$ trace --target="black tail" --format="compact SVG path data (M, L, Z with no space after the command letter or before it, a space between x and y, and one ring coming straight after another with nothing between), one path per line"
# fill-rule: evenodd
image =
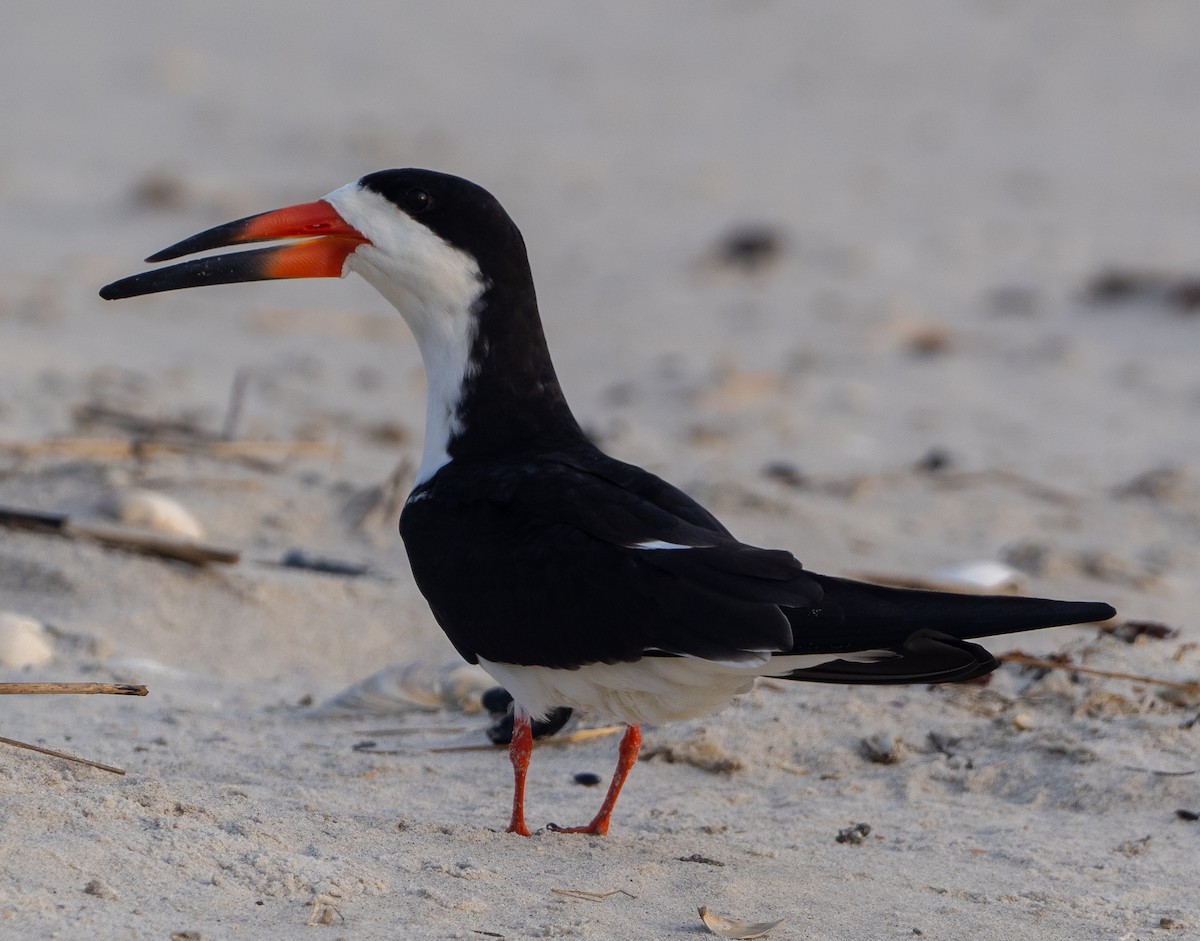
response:
M1069 602L1010 596L984 596L886 587L810 573L825 592L819 607L785 609L794 632L793 654L840 653L870 649L890 650L895 656L865 663L835 659L821 666L788 672L784 678L821 682L880 684L963 681L995 670L998 662L982 646L965 642L969 638L1105 620L1115 616L1115 610L1105 603Z

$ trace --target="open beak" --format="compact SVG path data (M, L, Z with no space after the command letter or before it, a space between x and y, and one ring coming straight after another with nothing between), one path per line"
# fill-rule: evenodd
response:
M369 244L369 240L340 216L328 202L318 201L264 213L218 226L184 240L148 257L147 262L159 262L202 251L245 243L289 239L304 239L296 243L200 258L122 279L105 286L99 293L103 299L116 299L199 286L275 279L344 276L346 260L360 245Z

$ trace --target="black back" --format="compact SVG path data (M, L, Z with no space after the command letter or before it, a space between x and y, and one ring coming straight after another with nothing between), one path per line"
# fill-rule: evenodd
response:
M970 678L996 666L993 658L966 638L1111 617L1109 606L1015 598L985 598L883 588L807 573L790 553L740 544L701 506L656 476L605 456L586 441L565 402L546 347L524 242L514 223L492 195L469 181L425 170L389 170L363 177L362 186L379 193L448 242L475 257L486 285L475 312L478 323L459 411L462 430L447 446L451 461L413 492L401 517L401 530L416 580L446 634L466 658L559 668L667 655L733 661L758 660L764 653L831 654L834 665L790 673L791 678L838 682L913 682ZM836 655L876 648L892 651L895 656L867 665L838 660Z

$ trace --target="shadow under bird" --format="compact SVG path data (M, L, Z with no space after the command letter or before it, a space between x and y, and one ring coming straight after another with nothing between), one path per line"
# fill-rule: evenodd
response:
M843 684L939 683L974 679L996 668L997 661L971 638L1108 619L1115 613L1109 604L966 595L885 587L810 572L787 551L743 545L700 504L659 477L602 453L582 432L564 398L547 349L523 236L494 196L470 181L420 168L374 172L315 201L218 226L150 256L149 263L244 243L285 239L284 244L194 259L116 281L99 292L106 300L233 281L362 275L401 313L415 336L428 374L428 397L423 457L399 524L415 579L440 625L463 657L479 664L512 693L517 705L510 755L515 776L510 832L529 835L524 812L525 778L532 746L530 721L564 705L626 723L616 771L599 812L589 824L564 831L606 834L616 799L640 749L640 726L715 713L760 676Z

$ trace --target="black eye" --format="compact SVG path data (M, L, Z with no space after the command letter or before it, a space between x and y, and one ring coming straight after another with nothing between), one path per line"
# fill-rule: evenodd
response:
M409 211L415 213L423 212L432 205L432 201L428 193L421 189L415 188L407 191L404 196L405 208Z

